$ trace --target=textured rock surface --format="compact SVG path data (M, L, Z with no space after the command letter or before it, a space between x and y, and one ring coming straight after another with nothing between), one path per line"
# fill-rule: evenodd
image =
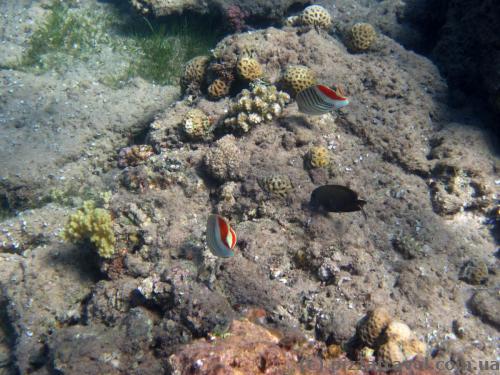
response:
M197 354L207 356L206 336L223 336L231 322L249 306L264 309L265 321L283 329L287 326L330 344L344 344L353 338L356 322L371 308L383 305L395 320L404 321L416 335L444 360L455 359L463 367L467 358L495 359L497 295L479 290L459 279L461 267L473 256L484 260L490 273L481 288L496 288L499 282L498 261L494 256L495 244L485 220L491 206L499 162L491 135L478 127L479 121L447 107L447 87L433 63L382 35L376 50L362 54L350 54L340 40L323 32L272 28L226 37L216 49L220 61L233 60L251 47L270 82L277 83L288 65L304 65L314 70L320 83L344 85L351 104L335 113L313 118L299 113L295 102L287 106L281 118L258 126L241 136L214 133L214 141L184 142L178 130L187 111L197 107L220 125L227 114L230 98L215 101L187 98L168 107L153 120L146 141L158 154L139 165L119 169L110 164L112 197L110 205L119 245L113 260L97 260L86 246L63 244L58 236L71 210L52 204L2 221L0 228L2 248L0 274L0 361L22 373L44 374L56 371L67 373L162 373L173 365L181 373L195 370ZM347 184L366 200L366 219L360 212L319 214L307 208L312 189L323 183ZM205 244L206 218L212 211L228 217L238 237L234 258L216 260ZM227 140L239 158L236 164L222 160L223 170L214 180L207 171L205 161L218 139ZM256 328L241 335L260 333L268 338L265 366L285 364L296 339L281 342ZM330 151L330 164L314 172L304 167L304 157L312 146L323 146ZM274 175L286 176L293 187L285 197L264 191L261 182ZM238 332L232 340L233 350L241 348ZM179 345L202 338L191 346L179 350ZM225 358L204 363L228 365ZM222 340L215 342L217 350L224 351ZM460 321L460 338L456 334L456 321ZM136 122L124 117L125 127Z
M279 20L292 5L308 3L304 0L245 0L241 1L223 0L210 0L206 1L198 0L191 0L187 1L181 0L131 0L131 3L140 11L144 11L152 13L156 16L161 16L188 11L192 11L201 13L216 12L218 11L224 14L229 7L233 6L237 6L250 17L256 17L271 20Z

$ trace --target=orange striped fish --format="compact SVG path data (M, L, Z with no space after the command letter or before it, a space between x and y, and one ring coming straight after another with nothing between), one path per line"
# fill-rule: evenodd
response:
M332 88L322 85L315 85L301 91L297 94L296 99L300 112L311 115L321 115L345 106L349 104L349 99L345 97L341 89L337 88Z
M236 233L231 227L226 219L219 215L215 214L211 214L208 218L207 224L206 237L208 246L214 255L221 257L230 257L234 256L233 248L234 248L237 240Z

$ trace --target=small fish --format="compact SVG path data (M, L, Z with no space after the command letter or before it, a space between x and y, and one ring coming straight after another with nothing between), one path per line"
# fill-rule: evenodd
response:
M349 104L349 99L344 96L343 90L335 87L331 88L323 85L315 85L301 91L297 94L296 100L300 112L311 115L321 115L345 106Z
M315 209L322 207L325 210L329 212L352 212L362 210L366 218L366 215L362 208L367 202L358 198L358 194L354 191L344 186L338 185L324 185L317 188L312 192L310 200L310 206Z
M233 248L234 248L237 240L236 233L231 227L226 219L219 215L215 214L210 214L207 221L206 237L208 246L214 255L221 257L230 257L234 256Z

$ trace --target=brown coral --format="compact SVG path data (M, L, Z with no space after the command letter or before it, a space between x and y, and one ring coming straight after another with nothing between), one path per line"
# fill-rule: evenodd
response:
M357 334L358 336L364 344L370 347L375 348L381 339L381 335L387 327L391 321L391 317L387 311L383 308L377 308L368 312L366 317L360 322L357 328Z
M373 44L376 39L376 32L374 28L371 24L365 23L357 23L352 26L350 33L350 40L353 48L358 51L365 51L369 49Z
M301 14L301 21L302 25L307 26L320 27L318 28L329 29L332 25L332 20L331 16L327 10L323 7L318 5L312 5L305 8Z
M244 79L250 81L261 78L263 75L263 70L261 65L256 59L248 57L244 57L239 59L236 66L237 70L239 76Z
M215 98L213 99L218 99L227 95L228 95L230 87L229 86L224 80L220 79L215 79L209 86L207 90L210 97Z
M207 66L209 61L209 56L197 56L187 62L184 69L181 79L181 85L185 91L190 85L200 86L204 80Z
M309 68L305 66L297 65L292 65L287 68L283 76L283 81L288 91L292 94L296 94L301 91L307 88L316 84L317 82L316 74Z

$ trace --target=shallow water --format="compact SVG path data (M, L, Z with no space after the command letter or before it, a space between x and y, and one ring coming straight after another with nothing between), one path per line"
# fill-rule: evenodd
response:
M411 359L414 349L387 357L384 332L390 320L406 322L412 338L426 347L422 354L437 361L462 356L461 366L498 363L498 274L498 153L495 91L497 74L488 79L458 75L452 58L464 53L447 31L456 26L459 36L481 15L482 41L467 40L483 49L494 43L495 24L476 9L458 23L461 3L438 2L433 9L426 1L319 1L320 11L290 1L214 2L151 2L147 1L1 1L0 58L0 374L208 373L217 366L228 371L285 373L283 368L343 357L374 360L390 362ZM298 92L315 84L327 85L350 100L342 109L326 96L304 104L307 108L331 106L331 112L318 116L301 113L295 99ZM366 205L332 201L311 205L311 191L326 184L346 186ZM384 306L388 319L377 340L370 342L358 322L371 309ZM209 226L211 242L207 245L207 218L214 213L225 219ZM303 362L272 362L268 353L276 351L276 358L304 358ZM204 341L211 337L213 348L228 357L212 358ZM500 6L483 0L483 10L494 16ZM304 343L313 338L324 353L322 357ZM475 62L488 71L488 59L482 54ZM345 193L331 199L346 199Z

